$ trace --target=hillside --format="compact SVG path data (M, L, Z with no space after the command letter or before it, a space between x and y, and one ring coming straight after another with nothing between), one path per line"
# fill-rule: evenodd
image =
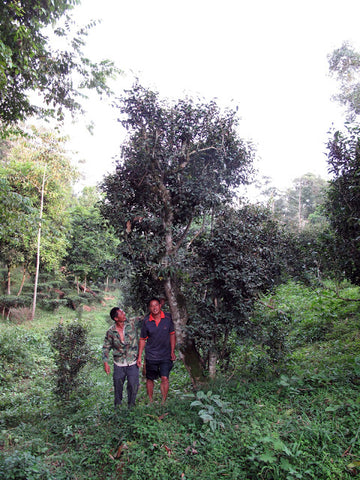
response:
M328 286L314 289L290 282L279 288L275 296L262 298L252 320L261 324L262 337L244 340L234 339L233 354L229 363L219 374L216 382L194 392L182 363L177 362L171 375L169 398L166 406L161 408L159 390L156 384L156 403L148 407L143 380L141 384L136 407L130 411L125 407L115 412L113 405L112 381L103 371L100 354L104 334L109 325L108 312L117 300L109 299L82 313L80 323L88 327L89 360L80 374L81 383L68 400L61 400L52 394L55 379L53 358L48 335L61 321L64 325L75 321L76 313L62 307L55 314L43 313L34 321L15 324L5 320L0 323L1 345L0 382L1 438L0 479L57 479L128 479L258 479L348 479L360 474L359 434L360 334L360 316L359 289L346 284L339 295Z

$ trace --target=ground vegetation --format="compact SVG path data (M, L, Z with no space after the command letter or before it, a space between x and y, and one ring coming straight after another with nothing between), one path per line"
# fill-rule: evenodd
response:
M133 410L114 410L111 380L103 372L100 354L102 338L109 324L108 311L113 304L122 300L120 291L104 305L83 314L82 320L88 327L88 362L79 372L80 382L67 398L56 396L54 392L56 363L49 343L49 333L59 328L60 321L70 325L79 321L66 310L60 310L56 315L44 313L32 322L24 322L18 325L8 321L1 321L1 434L0 479L98 479L129 480L153 478L212 479L224 478L271 479L350 479L359 473L359 433L358 429L360 374L359 311L359 288L350 284L343 284L340 295L330 282L320 287L291 282L279 287L273 295L264 295L255 307L251 320L258 328L252 339L232 338L231 358L221 377L204 388L194 390L183 364L178 361L171 375L171 386L167 405L163 407L157 401L149 408L144 383L142 379L137 405ZM283 355L278 356L275 349L282 328Z

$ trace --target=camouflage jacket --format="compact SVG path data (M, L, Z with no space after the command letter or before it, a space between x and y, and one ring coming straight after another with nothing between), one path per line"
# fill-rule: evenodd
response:
M102 349L102 356L103 362L109 362L109 358L110 350L112 350L114 362L131 364L136 361L138 352L138 341L139 337L138 332L138 318L127 320L124 329L124 343L121 341L120 336L116 329L116 324L111 326L106 333Z

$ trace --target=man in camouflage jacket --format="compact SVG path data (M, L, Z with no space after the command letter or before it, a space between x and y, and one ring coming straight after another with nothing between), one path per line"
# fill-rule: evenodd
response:
M102 354L104 365L104 370L108 376L110 373L109 358L110 350L112 350L114 366L113 367L114 399L115 407L121 405L123 394L123 386L126 379L127 382L128 407L134 406L139 386L139 369L137 365L138 343L137 323L139 319L132 319L127 321L125 312L116 306L110 310L110 315L115 324L110 327L106 333L102 350Z

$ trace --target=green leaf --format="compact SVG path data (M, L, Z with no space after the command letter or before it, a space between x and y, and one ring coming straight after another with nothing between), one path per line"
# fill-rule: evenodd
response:
M271 452L267 452L263 454L262 454L258 457L259 459L260 460L266 463L270 463L271 464L277 462L277 458L270 453Z

